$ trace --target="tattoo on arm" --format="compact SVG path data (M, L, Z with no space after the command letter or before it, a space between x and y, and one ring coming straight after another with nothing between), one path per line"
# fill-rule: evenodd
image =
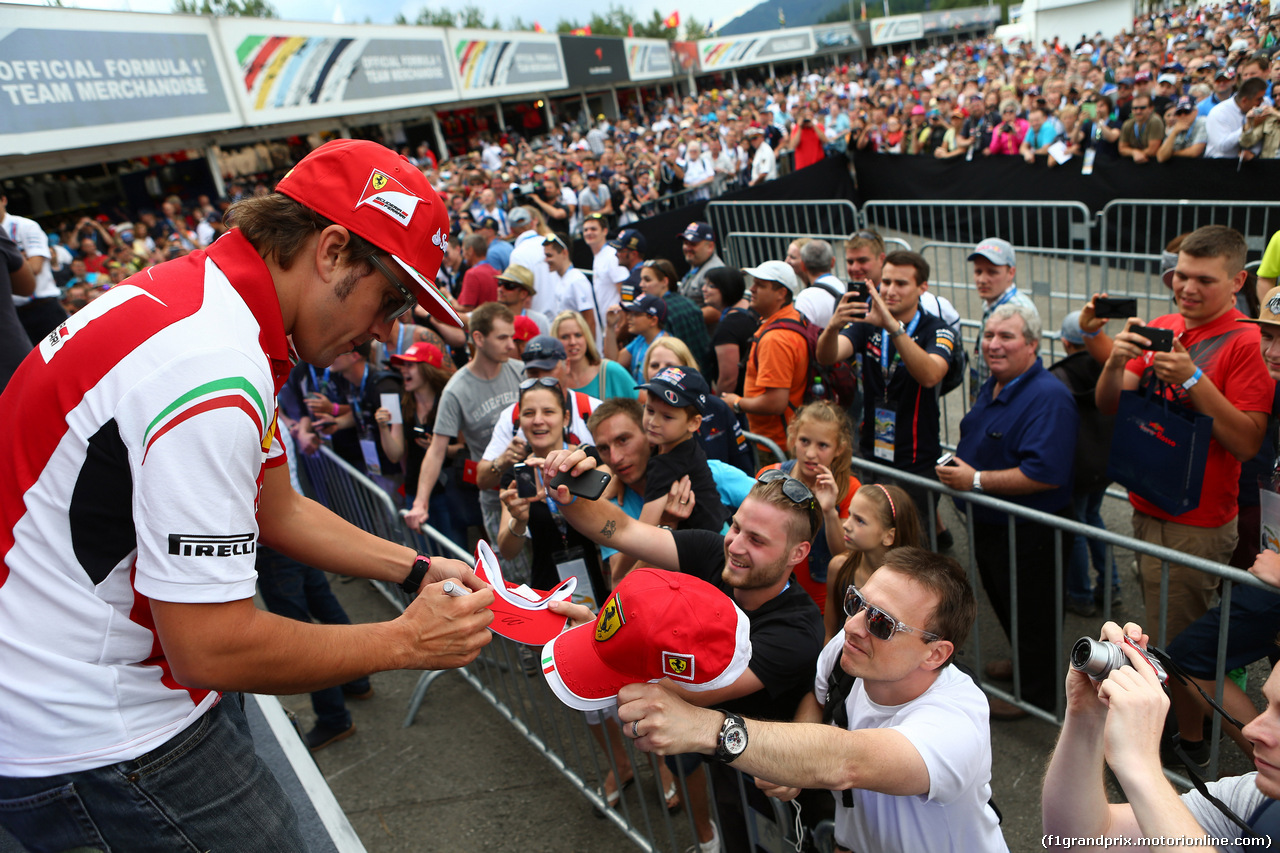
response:
M601 531L602 536L608 539L611 539L616 529L616 522L612 520L608 520L605 524Z

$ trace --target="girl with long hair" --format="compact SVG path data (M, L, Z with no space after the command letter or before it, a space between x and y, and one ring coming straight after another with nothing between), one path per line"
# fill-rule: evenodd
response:
M822 511L823 523L815 536L809 555L795 569L796 578L823 611L827 601L829 568L833 560L847 551L841 522L848 517L851 498L861 485L851 472L852 447L850 423L845 412L829 401L818 401L799 409L788 427L787 442L791 460L766 466L759 470L779 469L802 482L814 494ZM839 610L838 600L834 609Z
M860 487L853 496L843 526L845 555L834 562L827 576L827 601L830 605L824 609L825 638L827 642L840 631L844 620L842 605L844 593L850 585L861 587L883 563L886 554L895 547L926 547L918 514L913 501L901 487L890 484L868 484Z

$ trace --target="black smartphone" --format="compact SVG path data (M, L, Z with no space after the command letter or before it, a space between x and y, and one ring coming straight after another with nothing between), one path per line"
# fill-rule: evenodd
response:
M1143 349L1158 352L1171 352L1173 343L1173 330L1169 329L1138 325L1133 327L1129 331L1150 340L1150 345L1141 347Z
M588 500L598 500L611 479L611 475L606 472L597 469L593 469L576 478L572 477L566 472L560 473L547 482L548 490L555 489L562 485L566 486L570 494Z
M1137 311L1137 298L1123 298L1099 297L1094 301L1095 311L1095 316L1100 319L1127 319L1136 315Z
M417 438L426 438L428 435L428 430L426 426L422 425L416 425L412 427L413 436Z
M517 495L521 498L529 499L535 497L538 491L537 469L524 463L520 463L513 466L513 475L517 490Z
M865 280L849 281L847 287L847 293L855 295L855 301L865 302L869 302L870 297L868 284Z

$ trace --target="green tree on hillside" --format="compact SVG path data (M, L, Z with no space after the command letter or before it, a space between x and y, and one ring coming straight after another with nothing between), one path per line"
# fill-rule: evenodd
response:
M174 0L173 11L177 13L229 17L278 18L278 12L268 0Z

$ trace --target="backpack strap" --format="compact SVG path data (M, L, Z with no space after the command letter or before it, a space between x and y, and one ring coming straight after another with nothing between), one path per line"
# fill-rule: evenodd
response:
M767 333L776 329L791 331L801 336L804 342L806 358L809 354L809 340L805 332L809 322L803 318L799 320L788 318L782 318L766 326L762 325L755 335L750 339L751 347L748 361L758 365L758 355L757 346ZM787 410L793 413L797 410L791 403L788 395L787 406L783 413L779 415L782 421L782 426L785 434L788 426L786 415Z
M822 722L848 731L849 725L848 711L846 703L857 678L845 672L840 664L840 656L837 655L827 679L827 694L823 703ZM841 804L847 808L855 808L851 790L846 789L840 792Z
M835 299L837 303L843 298L844 292L838 289L833 285L820 279L816 279L811 284L820 287L828 292Z
M583 392L573 391L573 403L579 417L584 423L590 416L592 411L589 396ZM566 432L567 440L572 444L579 444L584 442L571 429L572 420L570 420L570 425L566 426ZM591 436L587 436L588 441Z

